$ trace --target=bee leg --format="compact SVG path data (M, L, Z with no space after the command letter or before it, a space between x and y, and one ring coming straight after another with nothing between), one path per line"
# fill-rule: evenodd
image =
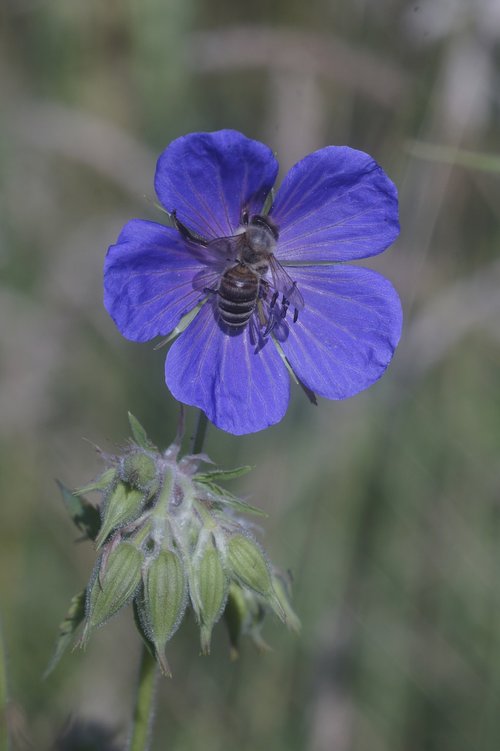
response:
M265 329L262 334L263 338L266 338L271 332L275 326L276 324L276 319L272 314L267 321L267 325Z
M177 217L176 210L173 210L171 214L175 227L184 239L195 243L199 245L206 246L208 245L208 241L201 237L193 233L183 224L180 221Z
M241 213L241 224L246 225L248 225L249 221L249 212L247 208L244 208Z
M257 310L260 326L263 327L266 325L266 320L264 311L263 306L261 300L257 300ZM265 331L264 336L267 335ZM266 330L267 332L267 327Z
M218 294L218 290L217 289L209 288L206 287L202 289L205 294Z
M286 316L288 309L289 305L289 301L283 296L282 300L282 304L280 314L280 315L283 320Z
M294 308L293 323L296 323L298 319L299 314L299 310L296 308Z
M273 295L271 300L270 303L270 308L272 308L275 306L279 293L276 291Z

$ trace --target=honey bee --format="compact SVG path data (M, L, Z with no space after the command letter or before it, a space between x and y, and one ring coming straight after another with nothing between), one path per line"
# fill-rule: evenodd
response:
M221 321L227 326L233 329L241 328L247 324L253 313L257 311L265 337L281 319L285 319L289 306L294 309L293 321L296 322L300 311L304 306L303 298L296 285L274 255L274 251L279 234L278 229L269 217L257 214L250 218L248 212L244 211L242 215L242 230L234 236L221 238L211 241L206 241L192 233L177 220L174 213L175 225L185 239L207 246L219 254L224 254L228 264L221 273L216 286L205 290L217 295L216 305Z

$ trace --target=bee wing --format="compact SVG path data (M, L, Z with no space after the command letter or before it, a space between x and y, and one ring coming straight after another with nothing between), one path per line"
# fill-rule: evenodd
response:
M299 290L295 281L293 281L287 272L274 255L271 254L269 264L274 286L277 291L282 294L284 298L289 304L292 307L299 311L304 308L304 300Z
M216 289L220 277L228 267L234 264L238 256L240 246L242 241L243 235L239 234L234 236L218 238L207 243L207 245L201 248L198 256L200 260L207 264L207 267L201 270L195 277L193 282L195 289Z
M244 232L233 236L230 236L218 238L209 242L206 249L210 254L212 259L222 266L224 269L230 263L235 263L237 259L242 244L245 240Z

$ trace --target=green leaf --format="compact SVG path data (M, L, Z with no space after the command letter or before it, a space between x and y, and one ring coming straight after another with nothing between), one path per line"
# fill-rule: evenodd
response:
M67 614L59 627L59 633L54 653L46 670L43 677L48 677L52 672L73 640L73 636L85 617L85 608L86 590L84 589L72 598Z
M487 172L500 173L500 156L497 154L470 151L438 144L434 144L418 141L407 141L406 150L414 157L429 161L444 163Z
M69 489L60 481L56 480L62 495L64 503L73 521L79 530L92 540L96 538L101 525L99 510L82 496L73 492Z
M136 444L142 448L146 450L155 450L156 446L151 442L147 435L146 431L137 419L132 413L128 412L128 418L133 438Z

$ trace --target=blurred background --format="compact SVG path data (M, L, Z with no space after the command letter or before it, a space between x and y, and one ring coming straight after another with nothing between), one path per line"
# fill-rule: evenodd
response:
M403 340L385 378L358 398L311 407L296 387L283 423L262 433L237 439L210 428L206 450L219 465L255 464L256 470L230 487L270 514L263 524L263 542L277 564L294 572L294 603L304 625L298 639L270 619L265 634L274 651L261 655L245 643L239 660L231 663L223 624L217 626L210 658L200 658L196 628L187 622L167 649L175 679L161 681L154 750L226 749L288 751L497 751L500 737L500 335L499 182L500 0L275 0L255 0L247 5L221 0L0 0L0 484L0 606L18 748L56 748L105 750L126 737L140 649L128 610L95 635L86 652L68 653L50 679L41 680L70 599L88 580L95 555L68 520L53 478L74 487L89 481L101 467L90 441L111 452L128 437L127 410L133 411L161 446L172 440L178 412L163 382L164 352L123 340L102 307L101 275L104 253L128 218L163 218L154 205L153 175L157 155L173 138L191 131L232 127L269 144L278 153L283 173L300 157L326 144L346 144L373 154L400 188L402 234L397 244L369 264L394 281L406 309ZM492 154L478 160L466 152Z

